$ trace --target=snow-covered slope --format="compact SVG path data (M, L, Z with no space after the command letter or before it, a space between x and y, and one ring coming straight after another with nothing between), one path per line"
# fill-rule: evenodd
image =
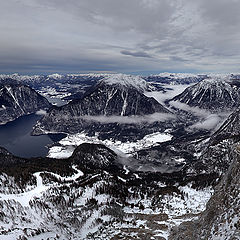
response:
M127 88L135 88L139 91L143 91L147 89L147 88L151 86L142 78L140 76L136 76L123 74L113 74L113 75L106 77L101 81L105 83L106 84L110 85L121 86Z
M182 222L193 219L204 209L207 201L210 197L212 192L211 187L203 187L197 190L188 182L194 183L194 179L177 178L172 175L161 175L152 173L132 172L126 166L119 164L115 165L119 156L111 150L101 145L93 144L85 144L76 149L73 157L61 160L41 158L15 162L8 166L0 166L0 239L55 239L104 239L108 240L113 239L135 237L139 239L146 239L150 237L156 239L166 239L172 226L176 226Z
M197 108L208 110L214 113L225 111L233 110L237 106L238 106L240 101L240 97L238 88L230 83L229 79L225 78L213 77L205 79L198 83L186 89L179 95L173 98L171 101L175 101L186 104L191 107L199 107Z
M183 239L187 240L198 239L204 239L213 240L217 239L222 240L239 239L240 235L240 221L239 223L240 215L239 207L240 201L240 184L239 180L240 176L240 158L238 150L240 148L234 149L235 153L233 154L232 163L227 172L222 178L220 182L217 186L213 195L209 201L206 209L200 216L198 220L181 224L180 227L175 229L172 233L169 239L172 240Z

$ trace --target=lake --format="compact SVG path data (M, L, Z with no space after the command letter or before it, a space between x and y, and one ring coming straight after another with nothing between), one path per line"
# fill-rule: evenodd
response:
M47 146L52 144L60 140L66 136L65 134L55 134L36 136L31 136L31 132L35 123L43 117L35 114L31 114L29 115L23 116L15 120L4 125L0 125L0 145L16 156L29 158L34 157L46 156L48 152Z

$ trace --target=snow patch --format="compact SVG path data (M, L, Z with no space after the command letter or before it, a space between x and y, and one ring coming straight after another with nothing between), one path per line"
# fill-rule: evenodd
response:
M48 188L49 190L49 186L47 186L43 185L42 179L41 175L40 177L41 172L37 172L37 173L32 174L36 177L37 185L33 190L29 191L19 194L0 194L0 200L14 200L20 203L22 206L26 207L30 206L29 205L30 200L36 197L41 197L43 192L47 191Z
M41 109L35 113L37 114L35 115L46 115L46 111Z
M113 75L106 77L101 81L109 85L119 85L125 87L131 87L136 88L139 90L143 91L147 89L148 85L148 84L144 79L139 76L128 75L124 74L113 74Z

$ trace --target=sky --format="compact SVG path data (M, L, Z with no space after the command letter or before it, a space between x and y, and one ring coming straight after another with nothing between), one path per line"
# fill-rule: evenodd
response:
M0 73L13 73L17 72L21 74L46 73L117 72L143 74L166 72L217 72L221 73L240 72L240 0L0 0Z

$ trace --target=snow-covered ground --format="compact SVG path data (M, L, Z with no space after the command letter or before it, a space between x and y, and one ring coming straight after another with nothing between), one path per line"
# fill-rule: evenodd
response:
M81 133L76 134L72 135L69 135L63 139L59 142L60 146L54 146L49 149L48 157L61 159L59 158L66 158L71 156L73 152L76 147L83 143L94 143L103 144L120 154L130 154L141 149L142 149L157 145L157 144L171 140L172 136L166 131L163 133L158 132L151 134L147 135L142 139L135 142L127 142L123 143L120 141L115 141L110 139L104 140L100 140L96 137L98 136L90 137L85 135L87 134Z
M23 207L29 207L29 202L35 198L37 198L41 197L43 193L47 191L51 186L52 185L47 185L43 184L43 180L41 176L41 173L47 173L45 172L37 172L33 174L36 178L36 180L37 184L35 188L29 191L26 191L22 193L18 194L8 194L0 193L0 201L4 201L13 200L20 203ZM77 172L77 173L72 176L67 177L63 177L59 175L54 173L49 173L58 179L62 181L74 181L78 178L82 176L83 176L83 172L77 169L76 166L71 167Z
M108 77L106 77L101 81L103 81L107 84L111 85L115 85L115 84L124 86L125 87L133 87L141 91L147 89L148 85L148 84L144 79L139 76L123 74L114 74Z
M201 190L197 190L191 187L191 184L183 187L178 187L181 193L181 194L174 193L169 195L159 196L159 200L161 201L162 207L154 207L151 200L145 196L143 199L139 198L131 199L128 201L136 206L142 204L143 208L141 209L138 207L124 207L124 211L129 214L146 215L153 216L151 220L154 222L154 218L159 227L159 230L155 230L155 236L162 237L168 239L169 234L172 227L177 226L183 222L192 220L196 218L198 214L205 210L208 201L213 193L213 189L210 187ZM166 218L160 221L158 220L158 216L162 216L162 215L166 214ZM168 226L164 229L160 229L160 226Z
M116 238L123 239L131 237L134 239L165 239L167 240L172 227L177 226L185 221L190 221L197 218L199 213L205 210L206 204L213 193L213 189L209 187L204 189L198 190L193 189L191 185L180 187L179 186L180 194L175 193L163 195L156 195L154 200L146 195L128 199L128 206L124 206L123 210L128 216L121 222L113 222L106 226L101 234L95 234L96 239L111 239ZM159 183L159 186L164 187L166 186L163 184ZM128 192L132 192L131 187Z
M18 202L23 206L25 207L29 206L29 204L30 200L36 197L40 197L44 191L45 192L50 187L48 186L43 185L42 178L40 175L40 172L38 172L33 175L36 177L37 185L33 190L27 191L23 193L17 194L5 194L1 193L0 196L0 200L4 201L5 200L14 200Z

